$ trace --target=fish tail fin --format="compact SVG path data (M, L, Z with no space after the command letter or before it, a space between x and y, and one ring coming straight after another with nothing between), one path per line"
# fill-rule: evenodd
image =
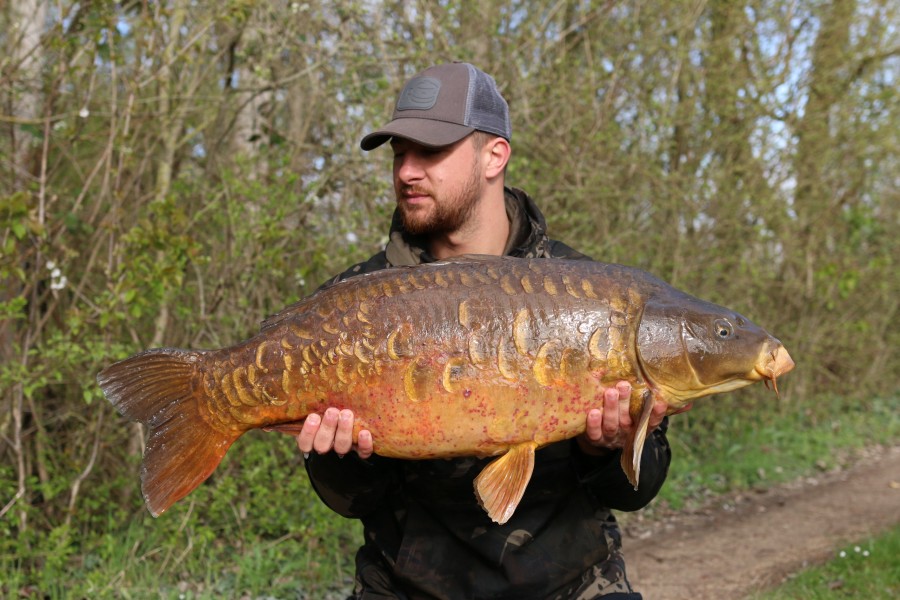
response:
M143 457L141 478L144 500L151 514L156 517L201 484L216 468L231 445L243 432L225 433L210 426L200 413L200 406L205 403L203 388L199 383L199 365L203 358L203 352L164 348L146 351L109 366L98 374L97 382L109 401L126 418L143 423L150 430Z
M649 421L655 401L650 390L645 390L640 397L640 402L632 402L630 409L632 419L637 425L626 441L621 458L621 465L629 481L637 491L638 487L642 453L649 427Z

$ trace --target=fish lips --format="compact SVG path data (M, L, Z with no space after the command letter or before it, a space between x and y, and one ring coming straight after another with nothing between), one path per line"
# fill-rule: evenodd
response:
M780 396L777 384L777 378L793 369L795 364L785 347L777 339L771 338L775 344L775 349L765 354L760 360L757 366L756 371L759 376L766 381L766 387L770 381L776 394Z
M774 379L789 372L795 367L795 363L784 346L777 340L773 338L777 345L775 349L768 354L762 367L757 367L757 372L763 377L767 379Z

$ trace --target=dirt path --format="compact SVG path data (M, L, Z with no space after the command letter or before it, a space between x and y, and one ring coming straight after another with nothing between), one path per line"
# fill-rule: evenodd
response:
M879 532L900 522L900 446L871 450L852 468L803 480L758 493L719 499L714 507L688 514L680 513L648 523L626 523L624 544L630 579L647 600L662 600L739 598L755 590L777 584L789 574L831 557L838 546Z

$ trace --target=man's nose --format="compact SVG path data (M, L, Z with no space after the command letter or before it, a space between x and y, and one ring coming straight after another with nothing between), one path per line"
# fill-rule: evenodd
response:
M395 158L395 171L398 179L404 183L408 183L422 179L424 176L424 170L421 159L415 153L407 152L400 156Z

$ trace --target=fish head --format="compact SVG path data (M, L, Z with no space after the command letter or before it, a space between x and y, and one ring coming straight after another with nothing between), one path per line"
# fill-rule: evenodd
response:
M696 398L712 394L734 390L761 380L775 381L777 377L792 370L794 363L783 344L765 330L740 314L726 308L688 296L652 298L644 306L637 336L637 352L643 374L662 395L673 409L680 408Z

